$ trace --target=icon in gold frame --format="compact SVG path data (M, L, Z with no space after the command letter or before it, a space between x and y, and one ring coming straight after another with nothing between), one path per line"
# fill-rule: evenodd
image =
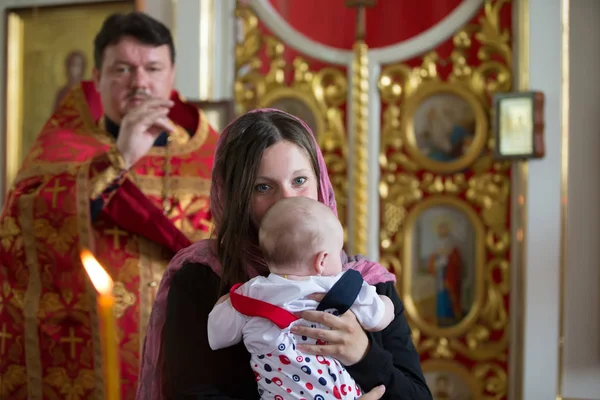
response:
M318 140L323 135L325 128L325 122L323 114L314 98L310 95L296 88L286 87L280 87L266 93L260 100L260 108L275 108L296 116L305 122L311 129Z
M402 282L402 294L407 314L418 329L427 335L436 336L457 337L464 333L477 318L482 308L484 299L485 261L484 227L478 216L469 204L460 199L449 196L434 196L425 200L412 209L407 218L404 228Z
M422 363L423 373L434 400L472 400L479 399L483 392L481 383L474 378L473 374L460 364L452 361L428 359Z
M403 121L403 134L407 150L414 160L423 168L433 172L444 173L454 173L468 168L481 154L485 147L488 134L488 118L484 107L474 93L459 83L453 83L436 81L424 84L412 95L407 98L404 108Z

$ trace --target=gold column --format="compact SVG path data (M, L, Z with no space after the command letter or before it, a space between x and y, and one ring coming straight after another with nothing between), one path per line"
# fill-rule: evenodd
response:
M368 100L369 78L368 55L368 47L364 40L366 29L366 12L365 7L372 7L376 5L376 0L346 0L346 6L358 8L357 19L356 41L353 47L354 57L352 68L352 105L354 137L353 142L352 173L352 205L351 212L353 224L352 234L353 236L351 254L367 254L368 232L368 169L369 165L368 150L368 116L369 110Z
M362 41L358 41L353 45L354 55L352 81L352 101L354 132L354 153L352 169L353 191L352 211L353 225L353 254L366 254L367 250L368 220L368 190L367 186L368 172L368 78L368 46Z

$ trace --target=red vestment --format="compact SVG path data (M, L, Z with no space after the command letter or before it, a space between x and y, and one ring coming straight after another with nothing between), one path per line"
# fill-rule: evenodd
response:
M78 257L82 248L89 248L115 281L116 313L121 365L122 399L134 399L136 390L140 351L155 293L166 265L175 252L209 235L210 221L208 196L217 135L196 107L182 101L175 92L171 98L176 102L168 117L178 126L169 147L155 147L126 173L119 187L108 195L105 206L92 224L90 216L90 200L97 197L120 176L119 156L115 149L115 141L102 124L103 113L99 96L91 82L85 82L73 90L48 121L26 158L9 194L0 221L0 399L104 399L102 365L95 292ZM162 213L165 196L171 205L167 214Z

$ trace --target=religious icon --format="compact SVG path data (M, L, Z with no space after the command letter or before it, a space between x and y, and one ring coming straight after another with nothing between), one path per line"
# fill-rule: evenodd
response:
M473 400L473 396L467 385L460 377L453 373L447 372L436 371L434 372L426 372L425 375L426 381L431 392L434 400Z
M279 109L297 117L306 122L306 123L315 134L317 137L320 132L318 132L317 119L318 118L310 107L300 99L292 97L281 97L269 105L269 107Z
M459 82L446 82L432 81L421 85L414 93L407 94L403 104L401 118L401 126L404 146L411 157L421 168L429 171L446 174L450 174L466 170L485 152L488 141L488 124L489 120L484 103L474 93L469 87Z
M533 150L533 139L531 134L532 128L532 111L530 99L511 99L513 100L503 102L500 108L501 128L501 133L502 139L500 145L500 152L508 155L518 153L531 153Z
M88 77L86 76L87 60L85 54L80 50L72 50L65 58L65 73L67 81L66 84L57 91L54 103L53 110L54 111L66 96L71 89L77 86L80 82Z
M413 257L411 292L418 314L426 323L440 328L451 327L459 324L469 311L473 302L475 281L475 230L467 215L461 209L445 204L428 207L417 217L413 231Z
M421 103L414 115L414 133L417 147L427 158L439 162L450 162L462 158L468 151L473 141L475 133L475 116L470 104L458 95L450 93L444 93L431 96Z
M544 97L543 93L535 92L527 92L525 93L512 93L498 94L494 96L494 107L496 115L495 125L496 141L496 159L539 158L544 155L544 144L543 140L544 120L543 111Z

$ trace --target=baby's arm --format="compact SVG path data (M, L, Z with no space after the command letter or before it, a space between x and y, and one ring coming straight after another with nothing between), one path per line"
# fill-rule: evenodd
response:
M380 321L374 328L365 330L372 332L377 332L382 330L386 328L393 320L395 316L395 309L394 305L389 297L384 295L379 295L380 300L384 303L384 313Z
M377 294L375 287L370 285L364 281L362 287L351 309L356 316L363 329L370 332L376 332L384 329L394 320L394 306L390 298L386 296Z
M220 298L209 315L207 324L209 344L212 350L216 350L228 347L238 343L242 340L242 330L246 322L246 318L234 309L229 298L229 294Z

